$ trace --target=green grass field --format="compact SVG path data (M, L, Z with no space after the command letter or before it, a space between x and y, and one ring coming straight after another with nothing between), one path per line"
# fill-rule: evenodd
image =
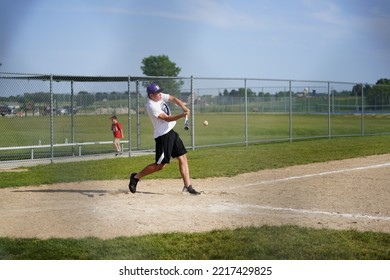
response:
M299 260L314 259L390 259L390 234L369 232L321 230L291 226L272 227L262 226L190 234L174 233L157 234L138 237L123 237L107 240L102 240L95 238L71 239L62 239L54 238L45 240L33 239L17 239L5 237L0 238L0 259L185 259L295 259ZM390 153L390 136L356 137L299 141L291 143L268 143L245 146L241 145L198 149L188 154L192 177L201 178L224 176L232 176L242 173L288 166L380 154ZM8 172L0 172L0 188L89 180L127 179L129 170L137 170L153 160L153 156L138 157L66 163L26 167L27 171L18 173ZM148 178L178 178L177 168L169 167L162 172L156 173ZM235 161L226 161L226 154L234 154Z
M193 129L189 131L183 131L183 121L179 120L175 129L181 136L187 147L192 145L191 133L194 133L195 147L213 145L243 143L247 140L250 143L274 141L286 141L290 139L289 114L271 114L249 113L248 118L248 138L245 140L245 115L241 113L210 113L204 114L196 112ZM363 123L360 115L331 115L329 128L328 123L328 114L294 114L292 120L292 135L293 139L327 138L329 135L334 137L343 136L360 135L383 134L390 133L390 115L365 115ZM46 116L20 118L16 117L6 118L0 118L0 147L42 145L50 145L50 118ZM106 141L112 141L111 124L108 115L76 115L74 122L74 143ZM140 115L139 124L140 136L137 135L137 116L131 115L131 150L154 149L154 144L152 128L147 115ZM72 138L71 116L54 116L53 143L57 144L70 143ZM14 159L30 157L31 149L22 150L1 151L0 160L5 160L8 156ZM111 144L83 146L83 153L90 152L109 152L113 151ZM124 140L128 140L128 122L127 115L119 115L119 120L122 124L125 132ZM72 147L63 147L54 149L55 155L72 155ZM44 149L35 149L35 153L43 152L50 156L50 148ZM203 125L204 120L209 122L208 126Z
M231 260L368 260L380 260L389 259L389 251L390 235L381 233L363 233L355 231L318 230L293 226L283 226L279 227L267 226L257 227L240 228L233 230L218 230L201 233L176 233L156 234L138 237L120 237L108 240L102 240L95 238L73 239L51 239L45 240L0 238L0 259L45 260L51 259L56 260L108 260Z

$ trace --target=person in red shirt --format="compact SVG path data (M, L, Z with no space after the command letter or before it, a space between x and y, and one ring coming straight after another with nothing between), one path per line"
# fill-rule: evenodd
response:
M118 122L117 118L115 115L110 118L112 122L111 129L113 133L114 137L114 141L113 142L116 153L115 155L117 156L122 154L120 143L120 139L123 138L123 133L122 126L120 122Z

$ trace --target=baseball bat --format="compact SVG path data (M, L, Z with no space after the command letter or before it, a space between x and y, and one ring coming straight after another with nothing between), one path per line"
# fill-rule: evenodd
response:
M185 116L184 124L184 128L185 130L189 130L188 119L188 115Z

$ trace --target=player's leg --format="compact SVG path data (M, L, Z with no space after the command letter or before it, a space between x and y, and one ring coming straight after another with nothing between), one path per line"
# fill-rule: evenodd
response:
M114 138L114 146L116 153L117 156L120 152L121 154L120 139L118 138Z
M167 141L164 141L164 136L162 136L155 139L155 147L156 151L155 158L155 163L150 164L143 168L140 172L136 173L131 173L130 175L129 190L133 193L137 192L136 191L137 184L140 179L148 175L158 171L162 170L169 161L170 157L167 157L168 154L166 150L167 144L166 146Z
M135 175L134 174L134 178L139 180L140 179L148 175L161 170L165 167L165 164L160 164L152 163L147 166Z
M177 158L178 160L180 173L183 180L184 186L182 191L187 192L191 194L200 194L200 192L198 192L194 189L193 188L191 184L190 173L188 164L188 160L186 155L187 151L183 143L183 142L177 133L176 132L174 133L173 142L172 157Z
M184 186L189 186L191 185L190 174L189 170L187 157L185 153L184 155L177 157L179 164L179 168L181 176L183 180Z
M130 175L129 190L133 193L135 193L136 192L136 188L139 180L144 177L155 172L162 170L165 166L165 164L159 164L153 163L148 165L138 173L131 173Z

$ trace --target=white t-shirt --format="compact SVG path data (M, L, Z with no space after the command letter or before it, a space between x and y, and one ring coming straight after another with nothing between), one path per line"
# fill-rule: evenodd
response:
M156 138L169 132L176 125L176 121L168 122L164 120L158 118L158 117L161 113L165 113L169 116L171 115L171 111L168 105L169 98L170 94L161 93L162 97L160 101L156 102L148 98L148 100L146 104L146 110L154 128L154 138Z

